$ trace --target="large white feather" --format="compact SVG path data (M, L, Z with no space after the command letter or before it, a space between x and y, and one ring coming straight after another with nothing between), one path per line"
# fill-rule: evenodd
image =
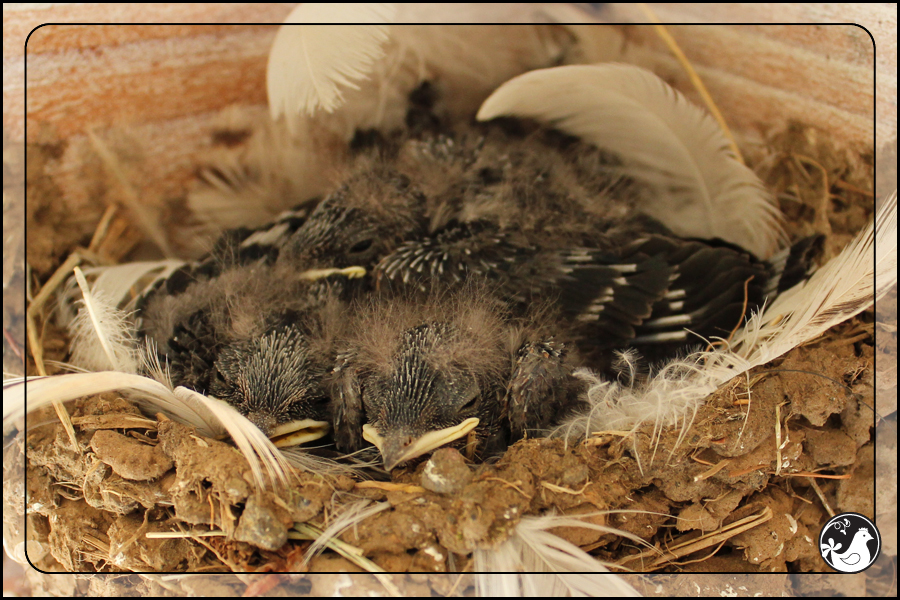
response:
M227 404L182 387L171 389L159 382L139 375L109 371L32 378L4 385L3 396L4 430L23 415L54 401L64 402L87 396L113 391L125 392L149 413L162 412L175 421L195 427L200 433L209 437L220 437L227 432L247 459L255 480L261 488L276 482L285 483L289 464L266 436L254 425Z
M196 427L201 434L213 437L221 435L224 431L215 416L201 404L177 398L172 390L158 381L138 375L109 371L89 373L79 373L30 378L26 382L22 381L4 387L3 407L4 423L21 418L27 411L31 412L56 400L63 402L83 397L117 390L127 392L135 399L179 422Z
M360 22L361 18L342 7L355 5L326 5L313 16L303 16L310 24L299 28L294 25L282 25L270 54L268 77L270 111L273 119L285 114L289 131L297 137L314 111L322 107L315 115L316 124L348 140L357 129L378 128L388 130L402 125L408 108L408 94L423 81L431 81L439 91L440 111L467 118L498 84L525 71L557 63L573 40L560 29L545 25L525 25L514 27L494 25L447 25L435 26L384 24L393 21L420 22L424 19L438 22L471 20L475 15L463 5L367 5L374 14L365 16L365 22L376 22L382 25L348 25L338 28L311 23L342 22ZM324 5L301 5L294 13L304 13L304 8ZM304 57L302 66L296 64L298 54ZM288 22L296 22L293 13Z
M784 239L780 213L754 172L736 160L724 135L713 118L651 72L641 68L622 64L603 64L554 67L525 73L504 83L484 102L476 117L481 121L507 115L537 119L618 155L624 163L623 173L648 185L652 191L640 207L681 236L705 238L717 237L745 248L762 258L770 256Z
M267 72L267 82L270 111L274 121L284 114L291 128L299 114L311 114L320 108L329 113L342 103L345 89L358 89L358 81L367 78L374 63L384 56L383 45L388 38L387 25L394 19L396 5L388 3L362 4L329 4L303 3L291 12L276 35L269 57ZM315 25L315 24L357 23L353 25Z

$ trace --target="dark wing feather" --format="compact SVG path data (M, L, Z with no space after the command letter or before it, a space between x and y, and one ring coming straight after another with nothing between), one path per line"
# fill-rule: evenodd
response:
M331 421L335 444L339 451L348 453L355 452L365 445L362 435L362 427L366 420L363 404L359 378L352 361L352 355L346 354L339 356L330 381L331 408Z

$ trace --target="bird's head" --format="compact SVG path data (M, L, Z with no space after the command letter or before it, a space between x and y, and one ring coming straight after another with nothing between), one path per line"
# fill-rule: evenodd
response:
M210 393L217 398L227 401L271 438L277 447L291 446L320 438L328 433L329 425L323 419L326 412L327 398L319 383L324 370L315 356L306 337L297 327L281 325L271 329L258 338L230 344L221 351L215 361L210 384Z
M502 393L511 360L504 344L505 329L498 306L476 295L459 294L439 301L412 302L394 298L377 304L354 326L355 342L354 368L358 375L358 390L367 423L363 427L363 437L380 449L388 470L449 443L465 439L474 430L480 447L484 435L500 422Z
M395 172L384 173L385 169L372 167L352 177L337 190L325 198L310 215L306 222L287 240L285 247L288 257L301 263L334 268L345 268L351 266L371 267L381 257L414 232L418 225L417 208L421 203L421 198L406 176Z
M484 378L479 374L461 366L441 366L440 353L449 350L445 347L456 334L449 325L436 323L422 325L405 331L398 351L387 373L371 377L363 391L363 400L370 422L362 428L364 437L380 449L387 470L466 436L488 417L491 410L482 388Z

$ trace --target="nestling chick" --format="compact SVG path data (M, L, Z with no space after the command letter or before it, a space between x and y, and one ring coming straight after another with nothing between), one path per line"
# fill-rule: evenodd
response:
M431 235L406 242L381 260L373 271L379 288L432 290L458 286L469 280L490 281L513 307L526 310L534 301L555 302L569 326L577 326L582 348L593 353L640 344L657 358L673 354L686 344L714 337L727 337L747 316L807 275L820 246L819 238L804 239L767 262L738 247L719 241L681 240L660 223L638 211L629 197L632 191L624 184L615 185L600 175L609 159L593 148L560 134L538 130L523 135L491 133L476 143L464 136L454 149L468 142L472 159L455 184L428 205L433 224L439 223ZM430 146L421 141L408 145L412 153L436 155L434 148L448 145L446 141L434 140Z
M415 183L407 176L394 170L379 156L359 157L352 174L337 190L326 197L312 212L306 222L290 235L283 236L282 246L285 259L300 264L320 262L336 268L355 266L369 269L383 256L405 240L420 235L423 198Z
M327 413L328 398L320 383L333 362L331 343L341 323L344 304L339 297L350 283L340 276L311 281L302 277L305 268L286 258L275 243L272 229L281 230L285 220L252 233L231 232L222 239L211 256L178 272L146 295L139 306L140 331L155 344L161 361L168 365L173 384L182 385L229 402L281 446L317 439L328 432Z
M745 251L719 242L693 241L635 231L627 241L621 233L597 238L598 245L610 250L587 247L560 248L558 242L516 231L507 232L484 222L456 224L431 238L406 243L378 264L375 271L380 286L411 287L425 290L453 288L471 280L492 282L507 301L521 310L536 301L556 302L568 327L577 327L577 337L584 349L604 351L633 345L654 346L656 357L676 352L685 344L715 337L727 337L747 316L805 277L821 246L821 237L809 237L777 255L772 262L760 261Z
M340 451L355 451L366 439L378 447L388 470L449 443L464 444L470 455L484 456L503 449L512 440L525 434L526 429L543 429L576 401L579 384L569 377L570 369L562 363L565 355L562 345L542 336L540 328L523 326L523 321L510 319L503 305L484 291L470 286L460 293L417 302L409 298L375 299L360 311L345 340L332 384L334 437Z

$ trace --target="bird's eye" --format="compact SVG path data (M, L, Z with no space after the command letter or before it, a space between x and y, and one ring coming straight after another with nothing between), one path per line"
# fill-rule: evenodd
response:
M370 238L359 242L349 249L349 253L354 254L364 252L370 248L374 241Z
M214 375L217 382L224 384L228 383L227 382L222 374L218 369L214 369Z
M468 411L474 409L477 401L479 397L479 394L475 394L460 408L460 412Z

